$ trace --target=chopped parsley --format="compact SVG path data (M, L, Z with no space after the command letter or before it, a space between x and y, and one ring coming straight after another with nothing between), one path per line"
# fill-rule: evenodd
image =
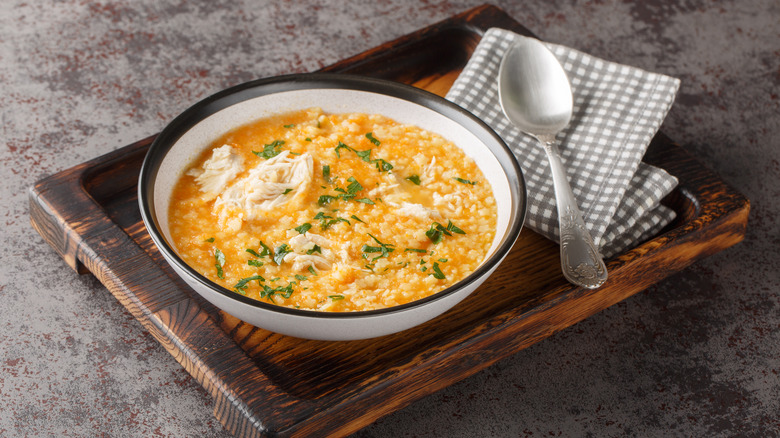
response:
M453 179L461 183L469 185L476 185L477 183L476 181L472 181L457 177L453 178Z
M288 129L296 127L295 126L295 124L286 124L288 125L283 125L283 127Z
M306 276L298 274L297 273L294 277L296 280L301 281L305 281L309 279Z
M260 293L260 298L268 298L269 301L274 302L273 295L280 295L286 299L290 297L294 291L293 289L293 285L294 284L290 283L286 286L281 286L274 288L272 288L266 285L262 285L263 289Z
M213 243L215 240L214 236L209 238L204 240L206 242Z
M350 194L354 194L359 191L363 190L363 186L353 177L351 176L346 180L351 183L349 185L347 188L347 192Z
M328 165L323 165L322 170L323 179L327 182L330 183L331 181L330 174L330 166Z
M427 253L427 250L423 249L411 248L405 248L404 252L412 252L423 253Z
M420 176L415 174L405 178L407 180L418 186L421 184Z
M259 253L253 249L248 248L244 251L258 258L269 257L273 258L273 250L261 241L259 243L263 250ZM254 266L262 266L263 263L258 260L249 260L247 264Z
M225 257L221 250L215 248L215 261L216 261L215 265L217 272L218 278L223 279L225 278L224 275L223 267L226 262Z
M345 299L345 296L343 295L330 295L327 297L334 301L341 300Z
M249 247L246 251L254 256L259 258L263 257L262 255L258 253L254 250L250 248Z
M435 244L439 243L443 240L445 233L451 235L442 225L435 221L431 226L429 230L425 233L429 240Z
M393 244L386 244L379 241L376 237L369 233L366 233L380 246L372 246L365 244L362 246L361 250L365 259L368 259L368 254L372 254L379 253L379 255L371 259L373 261L383 257L387 257L390 253L394 251L395 249Z
M260 257L268 256L269 257L273 257L273 250L261 241L259 243L263 250L260 254Z
M256 267L262 267L264 263L263 262L258 260L251 259L247 261L247 263L248 265Z
M393 165L383 159L378 159L373 161L377 169L381 172L383 171L386 172L392 169L393 169Z
M306 254L309 255L313 254L316 252L322 254L322 251L320 246L315 244L312 248L306 251Z
M466 233L461 229L456 226L449 220L448 219L448 224L446 229L454 233L461 234L465 235Z
M374 164L379 171L388 171L394 168L392 165L383 159L372 160L370 156L372 149L360 151L350 147L342 142L339 142L335 149L337 157L341 158L340 153L340 149L346 149L356 154L359 158L368 163Z
M321 195L318 199L318 205L323 206L329 204L334 201L340 199L347 201L352 200L363 203L374 205L374 201L368 198L362 198L356 199L357 193L363 190L365 188L352 175L346 180L350 183L346 189L339 187L335 187L334 190L340 194L336 195Z
M294 228L300 234L304 234L311 229L312 225L308 222Z
M262 152L252 151L252 152L259 157L267 159L273 158L281 152L281 146L286 143L282 140L274 140L272 143L264 145L264 148Z
M292 250L286 243L276 248L273 258L274 262L278 265L281 265L284 259L285 255L292 252Z
M321 195L318 199L317 203L321 206L329 204L335 200L339 199L339 197L338 196L326 195Z
M452 236L452 233L461 234L466 234L463 230L454 225L451 221L448 220L448 224L446 228L438 222L434 222L431 226L429 230L425 233L428 238L435 244L439 243L443 240L444 236Z
M374 145L379 146L380 146L381 142L377 139L374 137L372 132L368 132L370 133L365 134L365 137L371 141Z
M353 215L355 214L351 215L351 218L359 222L364 223L365 223L365 222L355 215Z
M339 217L333 218L335 217L327 215L323 212L318 212L313 218L320 221L320 229L325 230L331 226L339 222L343 222L351 226L351 223L346 219Z
M312 275L317 276L316 270L312 267L314 266L309 265L308 270Z
M259 284L260 283L266 280L260 275L252 275L254 276L247 277L240 280L234 287L236 291L245 295L246 293L246 289L251 281L257 280Z
M446 277L441 270L438 263L434 261L433 267L434 275L433 273L434 278L439 279L446 279Z

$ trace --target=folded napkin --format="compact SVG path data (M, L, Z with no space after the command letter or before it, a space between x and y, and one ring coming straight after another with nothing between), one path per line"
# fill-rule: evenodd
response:
M564 46L546 43L561 63L571 83L574 100L574 112L570 123L557 137L562 158L574 194L590 232L603 256L609 257L630 248L656 233L675 218L675 212L659 203L677 184L677 179L663 170L641 161L651 140L657 131L673 102L679 86L678 79L603 60ZM526 226L550 239L558 241L558 221L552 177L544 150L535 139L519 131L503 114L499 100L497 82L500 62L505 52L518 40L525 37L503 29L493 28L486 32L463 71L456 80L446 97L468 110L492 127L512 149L523 171L528 191Z

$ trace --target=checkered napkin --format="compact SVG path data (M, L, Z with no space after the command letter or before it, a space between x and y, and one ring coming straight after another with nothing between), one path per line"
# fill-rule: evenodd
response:
M570 48L553 44L546 44L563 65L571 83L574 100L574 112L570 123L558 136L561 155L574 194L594 241L604 256L609 257L625 250L653 235L674 219L675 213L658 202L677 185L677 179L664 171L640 161L672 104L679 85L678 79L602 60ZM497 80L501 58L514 42L524 37L502 29L493 28L487 31L467 64L446 97L468 110L492 127L512 149L523 171L528 191L526 226L550 239L558 241L558 221L552 177L544 150L536 140L515 128L502 112L498 95Z

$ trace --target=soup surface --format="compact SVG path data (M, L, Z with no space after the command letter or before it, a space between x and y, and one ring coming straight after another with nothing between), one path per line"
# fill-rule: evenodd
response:
M491 186L475 163L452 143L431 132L378 115L360 114L327 114L316 108L262 119L229 132L211 145L176 182L169 214L173 243L183 260L206 277L232 291L259 300L294 308L334 312L378 309L407 303L430 295L456 283L475 270L486 257L496 231L496 206Z

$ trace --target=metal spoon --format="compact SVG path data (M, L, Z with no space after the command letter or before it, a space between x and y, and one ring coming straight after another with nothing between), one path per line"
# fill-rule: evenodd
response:
M568 181L555 139L556 134L569 123L573 109L573 99L569 81L561 65L552 53L537 39L523 38L508 50L501 62L498 81L499 97L503 111L509 120L522 131L536 138L544 148L552 171L559 222L561 263L564 276L570 283L591 289L600 287L607 279L606 267L585 225Z

